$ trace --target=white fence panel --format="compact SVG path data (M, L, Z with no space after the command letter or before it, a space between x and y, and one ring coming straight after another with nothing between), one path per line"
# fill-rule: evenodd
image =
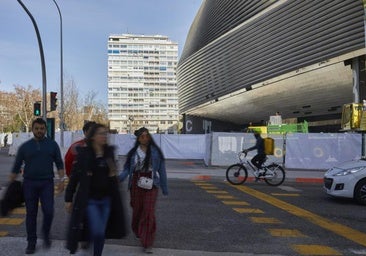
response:
M301 133L287 134L285 138L281 135L270 135L275 141L275 151L273 156L269 156L271 162L285 163L286 168L307 169L327 169L339 163L361 157L361 134L351 133L322 133L318 134L312 133L305 134ZM238 161L237 156L238 152L254 145L255 141L253 134L247 133L214 133L208 134L197 135L183 134L153 134L153 138L157 145L159 145L167 159L202 159L206 165L223 166L228 166ZM135 143L136 136L128 134L112 134L109 139L110 144L115 145L117 150L116 155L126 155ZM11 142L9 150L9 155L15 155L19 146L25 141L33 137L32 133L14 133L9 135L9 143ZM64 147L61 151L65 152L72 142L82 138L82 132L64 132ZM55 139L59 143L60 138L59 133L55 133ZM252 151L248 154L251 157L255 155L257 151ZM2 133L0 137L5 136Z
M289 168L312 169L327 169L340 163L362 157L361 156L361 134L347 133L325 133L317 134L313 133L303 134L300 133L296 134L288 134L286 140L286 167Z

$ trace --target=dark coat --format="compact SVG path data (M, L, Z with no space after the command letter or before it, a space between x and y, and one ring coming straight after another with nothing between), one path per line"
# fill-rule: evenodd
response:
M23 193L22 184L20 181L15 180L10 183L9 184L3 198L0 203L1 207L1 216L4 217L8 215L10 211L16 208L21 206L24 202L24 197Z
M80 147L78 149L77 160L72 169L69 182L65 192L65 202L73 202L73 207L67 231L67 239L66 247L72 252L76 252L78 241L86 240L85 237L88 234L87 229L87 223L85 223L86 210L88 199L91 179L90 178L94 166L96 166L95 159L95 155L93 151L90 147ZM119 239L124 237L127 235L126 214L117 178L114 176L109 179L111 191L111 210L107 226L106 234L106 238L115 239ZM114 148L109 146L105 151L105 157L111 159L114 163Z

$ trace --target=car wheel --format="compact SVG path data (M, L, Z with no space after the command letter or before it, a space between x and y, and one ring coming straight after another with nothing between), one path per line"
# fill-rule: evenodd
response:
M366 205L366 179L359 181L356 186L355 189L354 193L354 197L358 203L365 205Z

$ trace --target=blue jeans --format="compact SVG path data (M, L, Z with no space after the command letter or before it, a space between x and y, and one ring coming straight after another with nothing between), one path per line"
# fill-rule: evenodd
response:
M88 224L90 231L90 239L94 245L94 256L98 256L102 255L102 253L104 246L105 235L108 218L110 213L111 201L109 197L106 197L100 200L94 199L89 199L87 208Z
M51 227L54 214L54 183L53 179L41 180L34 180L24 179L23 184L23 189L26 208L26 223L27 239L28 243L36 244L37 238L37 217L39 200L41 203L41 207L43 215L43 219L42 232L44 238L49 238L49 235Z

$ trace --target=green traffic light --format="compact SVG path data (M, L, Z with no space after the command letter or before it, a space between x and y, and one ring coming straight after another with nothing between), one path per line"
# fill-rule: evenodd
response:
M34 115L36 116L40 116L41 114L41 104L39 102L35 102L34 105Z

